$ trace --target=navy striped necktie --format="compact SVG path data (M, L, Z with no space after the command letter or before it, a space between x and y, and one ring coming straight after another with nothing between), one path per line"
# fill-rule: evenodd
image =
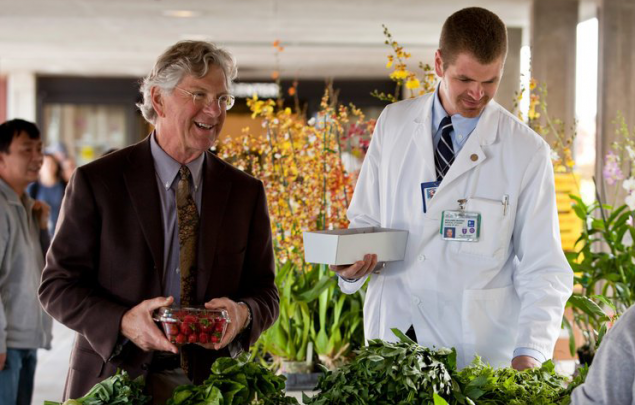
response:
M440 127L442 130L442 136L438 143L435 153L435 165L437 177L437 181L441 182L448 171L454 160L455 156L452 139L450 134L453 129L451 118L446 115L441 122Z

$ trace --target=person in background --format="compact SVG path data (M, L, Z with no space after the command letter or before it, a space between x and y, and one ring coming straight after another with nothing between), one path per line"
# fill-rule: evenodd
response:
M168 48L159 58L142 85L143 102L139 106L145 119L157 128L144 140L77 168L67 188L55 237L50 248L39 292L43 307L59 321L77 332L64 394L64 399L81 397L95 384L122 368L134 377L143 374L155 404L163 404L176 386L191 383L201 384L210 374L212 364L218 357L234 355L249 348L278 316L279 297L275 282L273 246L265 190L262 182L233 167L210 152L220 133L228 110L235 102L228 90L237 73L233 57L226 51L204 41L182 41ZM222 341L185 345L178 349L153 320L154 310L174 304L188 306L197 305L216 310L227 310L230 320Z
M42 309L37 298L37 289L44 264L44 256L49 244L48 225L49 208L45 203L33 200L25 191L28 184L36 180L43 160L40 132L35 124L15 118L0 125L0 405L31 405L38 348L50 349L52 337L52 320Z
M38 180L30 184L27 188L27 193L34 199L43 201L49 205L50 209L50 214L48 224L49 235L52 237L54 233L64 193L66 187L66 183L63 178L61 164L54 155L48 153L44 153L43 165L40 171Z
M388 105L379 118L347 213L351 228L380 227L409 230L404 261L387 263L383 270L375 269L378 257L370 253L353 265L331 267L340 276L339 285L344 293L355 293L370 278L364 306L364 329L366 339L396 340L390 328L398 328L423 346L456 347L458 367L465 367L477 354L494 367L511 366L519 370L537 366L551 357L560 331L565 304L572 291L573 273L562 251L556 205L554 178L549 145L537 134L494 101L502 75L507 51L507 33L505 25L496 14L482 8L469 7L452 14L444 23L433 64L440 81L434 93ZM476 237L469 241L458 238L444 239L439 230L449 227L474 230ZM424 200L433 190L435 197Z
M590 367L585 382L574 390L571 396L571 405L590 405L635 404L635 306L631 306L622 315L604 337Z

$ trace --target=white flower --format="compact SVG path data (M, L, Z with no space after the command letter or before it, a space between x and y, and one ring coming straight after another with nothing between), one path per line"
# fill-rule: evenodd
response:
M629 178L624 180L622 184L622 187L630 193L631 192L635 190L635 178L631 177Z
M265 128L268 126L268 122L267 120L263 120L262 123L262 127Z
M313 117L309 119L307 123L310 126L314 126L316 122L316 121L315 117Z
M633 194L629 194L625 199L625 202L629 207L631 210L635 210L635 193L631 193Z
M629 156L630 160L635 160L635 150L629 145L627 145L626 148L627 151Z
M558 154L558 152L553 149L551 149L550 152L551 157L550 155L552 161L558 161L560 158Z

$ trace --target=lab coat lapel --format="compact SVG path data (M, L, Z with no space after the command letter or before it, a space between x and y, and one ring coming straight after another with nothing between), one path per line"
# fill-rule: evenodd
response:
M432 95L427 97L421 98L422 102L422 108L419 114L417 114L414 120L415 127L413 133L413 140L419 151L422 161L422 169L421 178L431 181L436 178L436 174L434 160L434 149L431 130L432 126L432 106L434 98ZM407 175L411 175L409 172Z
M450 187L461 175L475 168L487 160L487 155L484 150L483 147L495 142L498 133L499 109L501 107L492 100L485 109L474 131L456 157L454 162L441 183L438 192L442 192L446 188Z

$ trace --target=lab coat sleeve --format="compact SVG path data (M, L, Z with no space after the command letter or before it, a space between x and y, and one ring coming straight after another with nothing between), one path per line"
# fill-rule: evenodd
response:
M562 251L555 195L555 189L553 172L548 145L542 142L527 168L521 186L513 233L513 244L517 260L514 275L514 285L521 302L516 347L535 349L543 354L547 360L551 358L560 330L565 304L571 294L573 285L573 273Z
M386 110L384 110L378 120L374 132L368 151L363 162L360 174L355 189L351 203L347 211L347 216L349 220L349 228L372 227L381 226L380 205L380 194L381 190L380 177L380 167L382 148L382 137L384 133L383 129ZM340 277L338 281L341 291L347 294L353 294L362 287L368 276L365 276L353 282L344 280Z

